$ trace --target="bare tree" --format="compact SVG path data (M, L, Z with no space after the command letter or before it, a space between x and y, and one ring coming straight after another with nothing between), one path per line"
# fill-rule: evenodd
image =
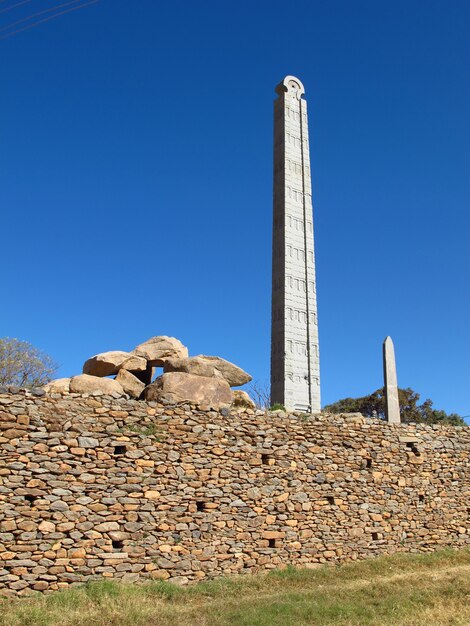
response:
M271 405L270 392L270 388L269 384L265 382L261 383L258 381L254 381L250 386L248 390L249 395L255 403L258 408L263 409L268 409Z
M27 342L12 338L0 338L0 385L8 385L22 387L38 387L43 385L50 381L58 368L58 364L49 356L36 348Z

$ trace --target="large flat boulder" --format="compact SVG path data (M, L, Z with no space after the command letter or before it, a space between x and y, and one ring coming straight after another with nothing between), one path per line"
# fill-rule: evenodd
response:
M115 379L122 387L127 394L133 398L139 398L146 385L136 376L132 373L124 369L120 369Z
M69 393L70 389L70 378L60 378L51 381L42 387L47 393L59 393L63 394L65 393Z
M249 382L252 380L252 376L234 364L220 357L214 356L198 355L196 358L205 363L212 366L215 370L219 372L228 383L232 387L240 386Z
M164 374L158 378L150 385L145 388L144 393L145 400L154 400L158 402L180 403L185 402L192 404L209 406L215 409L230 405L232 401L232 394L228 383L224 380L220 378L207 377L194 375L182 372L170 372Z
M198 357L190 357L188 358L174 358L166 360L163 368L165 373L170 372L183 372L199 376L222 378L223 377L216 368L205 359Z
M132 371L145 371L147 364L146 359L123 351L109 351L95 355L86 361L83 366L83 373L94 376L103 377L116 374L120 369L124 369Z
M117 381L112 379L93 376L85 374L81 374L70 379L70 393L111 395L114 393L121 395L125 393L121 384Z
M156 336L139 345L130 353L147 360L148 366L157 367L162 367L166 360L173 358L188 358L188 349L177 339L173 337L161 336Z

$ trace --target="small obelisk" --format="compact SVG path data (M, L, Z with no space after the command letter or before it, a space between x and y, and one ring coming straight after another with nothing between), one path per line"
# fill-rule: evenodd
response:
M293 76L286 76L276 89L278 96L274 103L274 161L272 294L271 345L271 402L302 411L320 412L320 380L317 311L311 182L307 106L301 81Z
M387 336L383 343L383 363L384 377L385 399L385 417L388 422L397 424L401 422L400 414L397 379L396 366L394 347L391 337Z

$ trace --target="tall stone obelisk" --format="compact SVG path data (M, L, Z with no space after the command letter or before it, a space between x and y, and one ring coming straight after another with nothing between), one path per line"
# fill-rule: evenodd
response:
M383 364L384 378L385 400L385 418L390 423L401 423L400 414L397 379L395 355L393 342L390 336L387 336L383 343Z
M276 88L278 96L274 103L274 184L272 286L271 355L271 404L280 403L288 408L313 412L320 411L320 379L313 224L307 109L307 103L303 98L304 88L300 80L288 75Z

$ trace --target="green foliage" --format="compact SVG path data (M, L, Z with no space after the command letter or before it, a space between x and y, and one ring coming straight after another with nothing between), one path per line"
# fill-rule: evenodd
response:
M269 410L274 411L280 410L285 411L285 406L279 403L274 403L273 405L269 407Z
M401 418L404 423L412 422L433 424L440 423L462 426L465 425L464 419L455 413L448 414L442 410L433 409L433 403L430 399L426 399L422 404L418 404L421 395L410 388L402 389L398 389ZM345 398L324 407L324 410L333 413L340 413L359 412L368 417L377 417L381 419L385 419L385 405L384 388L380 388L367 396L356 398Z
M128 425L124 431L127 429L137 434L140 434L144 436L153 436L158 438L156 439L160 439L162 432L161 428L154 423L151 423L145 426L142 426L135 424Z
M0 385L8 385L22 387L38 387L43 385L50 381L54 376L58 366L51 357L45 354L27 342L12 338L0 338Z

